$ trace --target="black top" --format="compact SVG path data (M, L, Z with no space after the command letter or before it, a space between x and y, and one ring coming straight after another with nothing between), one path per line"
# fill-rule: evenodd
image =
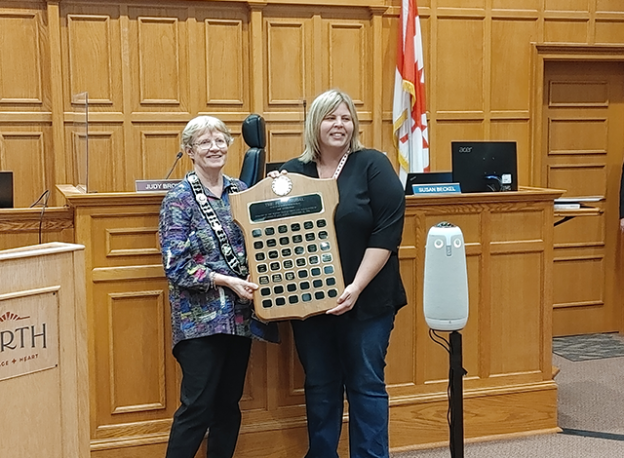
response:
M352 283L367 248L381 248L389 250L391 254L386 264L361 293L352 311L348 312L351 316L361 320L397 310L407 303L406 294L400 276L398 250L402 235L405 209L405 200L403 188L391 164L385 155L375 150L365 149L354 153L350 154L338 179L339 200L334 219L345 286ZM298 173L314 178L319 178L315 162L303 163L298 157L285 163L282 169L292 173Z

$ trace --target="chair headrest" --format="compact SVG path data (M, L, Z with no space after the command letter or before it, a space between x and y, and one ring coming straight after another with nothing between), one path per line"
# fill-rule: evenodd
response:
M257 114L251 114L242 122L242 133L245 143L250 147L264 149L266 145L266 134L264 118Z

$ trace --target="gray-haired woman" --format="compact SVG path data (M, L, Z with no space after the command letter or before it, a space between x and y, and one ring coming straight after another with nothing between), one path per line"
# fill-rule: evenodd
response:
M165 272L168 279L171 309L173 354L182 368L181 405L174 415L167 451L167 458L193 458L208 430L208 453L211 458L232 458L235 449L241 422L240 404L251 346L251 300L257 285L248 281L245 249L242 232L232 219L228 194L247 188L244 183L223 174L229 147L233 140L229 130L221 120L208 116L199 116L188 123L182 134L182 148L193 161L193 169L163 200L160 215L159 233Z

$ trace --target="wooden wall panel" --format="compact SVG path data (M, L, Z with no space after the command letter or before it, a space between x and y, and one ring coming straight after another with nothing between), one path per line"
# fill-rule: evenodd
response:
M133 112L189 112L189 61L190 55L187 51L188 29L187 10L183 8L164 8L128 7L129 26L128 41L130 56L130 75L133 89L131 103Z
M546 11L585 11L588 6L588 0L545 0L544 7Z
M601 117L599 118L589 118L559 119L551 120L549 127L549 144L550 154L554 155L561 154L572 154L595 155L606 154L607 150L607 144L608 120ZM577 85L577 88L572 87L571 90L576 90L583 89L588 85Z
M114 40L115 32L119 33L117 22L112 20L109 15L81 15L67 14L67 21L69 67L68 90L71 95L88 92L90 105L114 105L113 100L117 101L117 110L120 110L119 88L117 84L117 94L113 93L113 82L119 80L119 40ZM111 106L106 106L109 111Z
M391 130L393 97L396 69L396 64L391 64L396 62L397 48L398 22L398 16L386 14L382 18L382 40L384 44L383 55L383 62L388 64L382 65L382 79L384 82L381 89L382 99L381 108L384 114L383 119L384 123L384 127L388 126ZM430 54L431 47L428 41L431 34L431 18L425 15L421 15L420 20L420 26L423 37L424 71L427 82L431 77L431 66L432 64ZM427 109L430 110L431 106L431 94L432 84L426 84L426 93ZM422 10L423 5L419 1L419 6ZM392 144L392 139L390 138L390 144Z
M555 245L562 248L579 247L598 249L602 249L605 230L605 218L595 217L576 218L558 226L555 232Z
M175 18L164 18L144 17L138 16L137 21L138 43L139 95L139 102L142 107L150 105L180 105L183 91L181 87L182 81L180 73L181 68L180 55L184 45L180 40L180 22ZM158 60L153 59L155 55L159 56Z
M414 308L405 307L395 321L393 331L391 335L387 360L388 364L386 368L386 380L389 392L397 396L414 386L417 376L418 365L415 357L408 360L399 361L397 349L409 349L409 354L416 355L419 336L413 331L415 324L422 320L422 313ZM409 215L405 217L404 228L404 234L399 252L401 275L404 279L414 278L417 274L419 261L416 247L419 222L416 215ZM408 303L414 303L418 294L417 290L412 282L404 282Z
M198 112L242 113L250 111L250 82L254 79L250 72L250 55L249 16L248 9L242 4L232 5L228 7L207 5L198 6L191 21L195 20L197 24L189 39L188 48L192 47L198 51L190 53L189 63L191 79L196 79L196 87L191 96L191 104L196 103Z
M583 43L587 41L589 23L589 19L546 19L544 25L544 42Z
M94 191L101 192L111 192L124 186L124 175L125 163L123 159L122 136L121 126L110 124L100 127L91 125L89 136L89 188Z
M542 265L542 252L528 253L500 254L494 255L490 268L497 273L497 279L491 284L491 345L492 361L490 367L490 374L533 373L539 371L541 362L540 357L540 336L544 330L532 324L540 321L539 308L529 308L524 305L530 303L537 304L543 302L542 288L526 289L520 286L519 279L504 265L515 265L514 272L522 272L521 284L528 284L539 285L543 276ZM524 345L519 346L515 344L520 339L524 340Z
M138 436L148 433L164 433L168 427L166 420L170 418L177 407L177 388L164 380L176 380L176 366L170 351L170 326L169 309L165 299L168 293L160 278L150 278L145 269L137 269L133 276L117 268L109 268L95 272L93 293L97 299L89 308L89 321L97 324L97 330L90 337L93 352L90 357L97 361L97 371L91 374L93 390L99 393L96 399L91 398L92 440L111 440L115 438ZM137 289L137 282L140 278L141 286Z
M486 124L482 121L478 120L464 121L458 119L453 121L447 120L437 120L437 129L433 138L430 137L430 141L438 145L435 155L431 158L432 164L435 170L444 171L448 171L452 170L451 146L451 142L457 140L479 140L484 138L486 129Z
M598 209L597 214L566 223L568 227L557 228L555 241L554 298L555 307L554 322L555 335L613 331L621 327L621 287L617 281L621 264L618 233L619 205L619 178L621 174L624 135L618 127L624 115L622 111L624 66L620 63L563 61L544 64L545 73L542 109L543 113L540 151L544 161L541 169L545 172L545 185L565 189L568 196L597 196L599 200L591 204Z
M602 280L605 273L604 268L604 257L599 255L586 255L582 256L559 257L555 262L555 267L557 274L554 278L554 294L556 298L555 307L585 306L592 305L603 305L604 301Z
M311 62L306 58L309 51L310 36L309 23L303 21L281 20L274 18L266 22L267 44L267 108L274 110L283 110L283 105L292 106L300 106L306 95Z
M460 112L483 116L485 110L483 93L484 63L483 47L484 41L484 22L482 18L445 17L438 20L438 32L441 36L470 37L470 39L446 40L437 43L437 51L435 59L436 71L434 78L446 82L442 85L435 85L433 96L436 100L437 113Z
M110 366L109 381L111 388L111 414L166 409L165 369L165 359L167 348L164 321L169 318L165 307L168 290L149 291L116 292L109 294L108 315L109 330ZM125 357L129 348L136 357L130 358Z
M248 42L243 30L243 18L237 20L207 19L204 24L206 37L205 42L205 48L206 52L205 63L207 71L206 86L206 98L207 108L223 105L233 108L242 109L246 98L244 88L244 75L248 74L248 68L245 64L248 60L246 43Z
M139 157L141 165L137 169L141 172L135 175L135 179L157 179L164 178L173 166L177 152L180 151L181 134L180 129L164 129L160 126L149 127L141 125L139 135L141 140ZM169 178L182 178L184 170L190 169L192 165L185 151L182 157Z
M491 222L499 231L492 235L491 242L496 248L505 247L504 242L510 242L518 240L531 241L542 241L543 237L543 228L540 224L542 216L539 212L533 211L521 211L514 214L507 212L499 212L491 214Z
M549 167L548 174L549 182L554 189L569 189L567 195L572 196L603 196L606 190L606 167L603 165L554 165ZM574 188L570 185L575 182Z
M91 228L93 232L93 242L99 249L92 254L91 262L95 269L103 269L117 267L131 267L137 265L149 265L161 267L161 255L158 242L158 222L157 215L138 213L128 214L124 213L124 221L122 225L117 213L109 214L94 214L91 220ZM134 245L136 235L144 241L138 246ZM102 271L101 275L105 275L106 271ZM122 274L121 269L117 273Z
M391 336L387 362L388 364L385 374L387 386L390 393L396 394L400 393L402 388L413 387L417 382L417 366L420 366L420 362L416 361L416 357L401 361L398 357L400 353L399 349L408 350L408 354L417 355L417 339L416 335L413 331L415 323L422 321L421 312L412 307L406 308L396 318ZM415 276L415 265L416 260L405 255L401 255L401 274L408 278ZM412 298L416 294L415 290L408 290L408 297ZM406 287L410 289L410 284Z
M20 189L21 193L14 192L14 201L15 207L28 207L38 199L52 181L52 175L47 163L47 152L51 145L45 143L50 140L49 134L50 128L41 131L7 126L0 131L0 164L4 169L14 171L14 188ZM17 182L22 179L27 183Z
M621 8L622 6L619 0L596 0L596 10L599 12L614 12L612 13L622 12Z
M28 105L35 104L40 106L43 102L43 80L41 47L40 26L40 15L37 10L25 12L15 11L1 11L0 16L0 41L1 45L0 62L0 104L7 104Z
M361 117L370 116L370 145L391 153L390 160L396 164L391 135L391 111L398 10L394 4L372 8L314 8L304 5L286 8L273 4L249 10L244 3L196 5L172 0L168 3L140 6L130 3L62 2L58 45L64 55L62 69L68 76L61 83L66 122L71 122L71 93L86 88L92 93L92 110L97 121L121 123L123 133L119 145L126 153L114 175L122 174L117 190L132 190L135 179L146 173L141 130L137 123L150 122L165 123L164 129L178 130L189 118L201 112L213 113L236 125L251 111L259 112L279 123L303 120L303 103L331 85L344 87L360 102ZM624 20L622 8L610 1L592 0L580 8L567 2L524 2L521 8L509 0L459 2L452 0L435 3L421 1L421 26L423 37L432 151L431 165L434 170L448 169L448 150L452 140L462 138L514 139L528 146L531 134L524 128L501 128L500 120L530 122L530 42L622 43L618 24ZM24 48L30 68L46 72L50 46L57 47L55 31L39 33L38 60ZM3 18L14 21L26 16L41 29L47 26L36 9L5 9ZM70 148L65 148L63 161L55 161L58 176L73 176ZM520 148L521 169L531 162L529 149ZM446 129L447 120L468 125L467 129ZM261 33L252 32L252 15L260 19ZM51 98L45 77L40 98ZM381 85L373 86L374 69L379 68ZM383 111L377 115L371 104L379 100ZM168 141L163 137L162 151L169 150ZM521 182L528 183L527 173L520 173ZM274 157L283 157L291 151L274 153ZM212 62L227 60L227 65L216 65ZM170 153L157 158L165 163ZM264 107L255 102L264 96ZM375 24L375 15L381 15L381 21ZM54 132L58 142L63 137ZM7 69L17 65L10 61Z
M491 81L497 83L490 85L489 89L491 93L491 109L498 112L521 111L527 119L530 106L531 86L531 49L526 42L534 42L537 37L537 17L529 17L527 18L496 18L492 20L491 44L492 48L491 71Z
M274 162L284 162L301 154L304 148L303 139L303 124L288 124L282 123L275 127L269 126L267 138L267 145L268 157L267 161Z
M268 375L266 369L268 365L267 353L268 351L266 343L256 342L252 345L250 360L247 372L245 385L240 405L243 410L256 413L260 412L264 413L269 409L266 390L261 388L271 383L277 383L272 380L267 380Z
M616 44L624 42L624 21L620 16L619 20L596 20L596 37L595 42L598 44Z
M476 9L481 9L485 8L486 0L467 0L460 2L455 1L457 0L437 0L437 7L441 9L449 8Z
M485 367L489 360L490 356L489 352L483 352L484 345L488 345L489 324L488 319L489 313L487 309L488 305L486 301L487 295L482 293L484 276L482 274L484 267L484 255L479 243L466 244L467 251L467 267L471 273L469 280L469 307L472 307L472 312L469 311L469 321L463 331L463 365L467 372L467 379L476 384L482 383L489 375ZM442 371L438 368L437 378L442 385L445 380ZM483 304L483 311L476 312L475 304ZM438 351L443 349L436 345Z
M63 30L61 37L62 62L68 77L63 79L62 86L65 96L63 100L65 113L71 113L79 109L72 101L74 94L89 92L89 112L119 113L123 112L122 58L123 54L120 18L121 14L120 5L84 5L72 3L64 4L61 19Z
M278 383L281 389L276 390L277 392L271 394L273 398L271 407L277 408L279 415L283 418L294 413L300 415L306 415L302 408L305 403L303 385L304 387L304 374L298 359L292 336L292 331L288 322L280 326L280 331L283 335L285 345L281 345L276 348L272 348L273 357L279 358L276 361L277 374L270 378L274 383Z
M520 6L517 1L513 0L492 0L492 8L495 10L509 10L517 14L521 12L533 11L537 11L541 8L543 4L543 0L523 0Z
M238 177L241 168L244 155L248 148L243 139L241 131L240 123L228 123L228 127L235 142L228 148L228 156L226 165L224 168L224 173L234 177ZM191 169L188 167L187 171Z
M371 73L368 65L371 61L370 51L371 47L371 38L369 32L370 26L365 19L359 22L332 19L327 19L327 47L322 47L327 50L328 80L325 86L339 88L347 92L352 98L358 110L372 110L370 103L371 99L370 88Z
M530 120L521 115L516 119L492 119L490 126L491 139L510 141L516 141L517 147L517 162L518 180L520 184L528 181L532 174L531 168L533 164L531 158L530 130L531 126Z
M71 125L76 107L71 104L71 93L89 90L94 121L121 125L122 134L115 146L125 152L113 160L125 163L105 172L118 177L115 190L132 190L135 179L147 173L141 123L159 123L166 132L180 129L189 118L201 112L217 114L233 126L240 123L249 112L258 112L277 124L303 121L303 103L333 84L347 89L358 103L362 117L370 119L367 141L374 147L390 152L390 160L396 164L391 135L391 113L398 12L396 1L368 7L323 6L319 9L304 5L285 7L273 4L249 9L246 3L205 2L198 4L172 0L164 3L139 5L132 3L65 2L46 11L40 4L9 2L1 11L5 37L0 71L4 72L0 108L0 120L18 120L13 112L41 113L55 118L51 133L58 146L44 153L55 163L51 186L57 176L66 181L73 181L71 142L59 120ZM462 138L485 139L513 139L526 146L532 141L526 128L508 128L501 120L530 123L531 42L623 44L624 9L614 0L523 2L520 9L512 0L446 0L435 3L420 1L429 113L432 170L448 169L450 141ZM61 73L46 77L52 50L61 51ZM172 153L165 137L156 161L166 163ZM523 171L530 162L530 150L522 146L519 161ZM62 107L48 108L50 100L62 100ZM290 149L268 154L284 159ZM529 184L530 178L521 172L520 183ZM372 103L380 103L383 112L379 113ZM232 160L230 174L240 162ZM45 14L61 14L46 21Z

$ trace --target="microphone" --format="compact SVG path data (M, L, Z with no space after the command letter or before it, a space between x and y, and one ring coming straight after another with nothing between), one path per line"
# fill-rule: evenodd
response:
M176 166L178 162L182 157L183 156L183 152L181 151L177 153L176 158L171 168L167 174L164 179L168 179L172 173Z

